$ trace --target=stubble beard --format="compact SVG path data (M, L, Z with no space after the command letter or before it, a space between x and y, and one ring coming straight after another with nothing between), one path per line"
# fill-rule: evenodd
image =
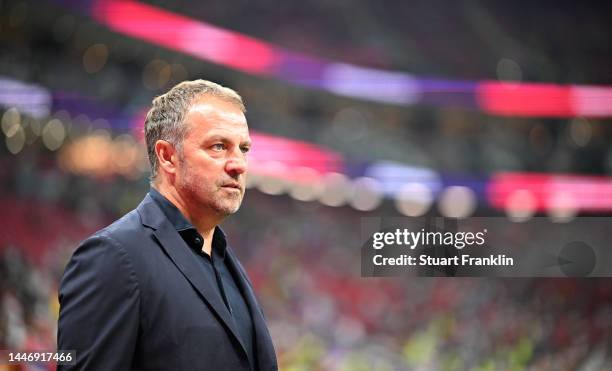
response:
M242 191L238 192L229 191L221 185L204 186L196 183L191 183L188 187L193 200L199 206L197 207L206 209L220 217L223 218L235 213L239 210L244 194Z
M238 193L231 192L229 195L224 195L224 188L220 186L217 186L218 192L216 192L216 197L214 198L215 210L220 214L226 217L237 212L241 205L243 199L244 193L242 190Z
M181 177L183 180L183 187L189 193L189 198L194 205L201 209L206 209L222 218L226 217L237 212L241 205L244 194L244 185L241 186L240 192L229 192L222 186L223 182L216 182L211 185L203 184L202 179L196 179L190 169L183 168L181 172Z

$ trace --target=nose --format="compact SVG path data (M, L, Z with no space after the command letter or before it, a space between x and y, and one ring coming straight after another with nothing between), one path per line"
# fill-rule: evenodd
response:
M234 177L242 174L246 173L248 166L246 155L239 150L238 153L230 157L226 163L225 169L228 174Z

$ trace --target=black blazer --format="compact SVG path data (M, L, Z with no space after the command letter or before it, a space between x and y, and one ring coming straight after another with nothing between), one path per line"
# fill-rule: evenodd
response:
M198 273L199 267L194 255L151 197L147 195L137 208L114 223L87 239L77 248L67 266L59 288L60 310L58 328L58 350L76 350L76 364L72 366L60 366L57 370L194 370L229 371L250 370L248 357L224 303L204 276ZM254 325L255 338L254 345L259 371L278 370L272 341L246 272L228 246L226 260L249 307Z

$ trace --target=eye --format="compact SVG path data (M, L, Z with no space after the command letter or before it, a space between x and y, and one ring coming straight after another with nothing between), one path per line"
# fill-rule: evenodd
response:
M225 149L226 148L225 144L221 143L216 143L211 146L211 148L212 150L217 151L221 151Z
M250 146L244 146L240 148L243 154L244 153L248 153L250 150Z

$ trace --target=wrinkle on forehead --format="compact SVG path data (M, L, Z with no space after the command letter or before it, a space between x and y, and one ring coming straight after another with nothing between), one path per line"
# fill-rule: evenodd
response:
M241 110L232 103L226 102L219 100L215 100L215 104L208 101L200 101L193 104L189 110L187 115L200 115L205 119L214 119L214 121L221 121L230 123L247 125L246 119ZM217 102L223 102L220 104Z

